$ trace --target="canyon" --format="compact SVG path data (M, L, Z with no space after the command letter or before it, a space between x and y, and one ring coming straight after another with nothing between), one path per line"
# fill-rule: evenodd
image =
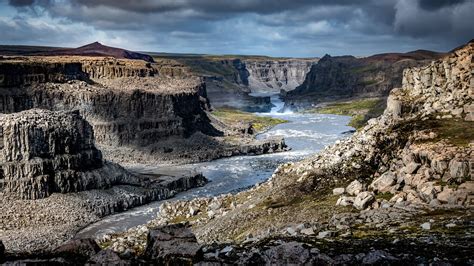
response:
M268 95L278 94L282 91L286 91L293 90L304 81L306 75L310 69L312 64L318 62L318 58L272 58L257 56L201 56L197 57L173 56L173 59L189 67L191 71L197 75L204 77L207 89L208 96L214 107L227 107L236 108L247 111L260 111L269 112L272 106Z
M113 51L105 57L103 53L6 56L0 57L0 169L0 262L7 261L42 263L171 263L294 264L399 263L472 262L473 147L474 99L473 91L474 41L445 54L422 51L399 54L382 54L364 58L326 56L320 59L192 57L169 57L152 55L153 61L92 43L91 50ZM256 131L255 123L229 123L217 114L224 106L259 112L270 109L273 116L295 119L286 125L288 132L298 133L297 138L327 138L333 142L314 155L321 142L315 142L309 155L302 148L300 160L282 163L263 180L216 195L199 194L193 197L159 203L158 213L152 220L126 230L103 235L95 239L73 238L79 229L108 215L151 202L175 196L179 192L205 185L208 180L199 172L172 174L136 170L148 164L164 169L164 165L189 164L239 155L256 155L287 151L286 142L280 137L266 138L286 127L283 123L274 130ZM308 109L321 102L377 96L384 100L384 112L355 131L343 132L337 116L278 113L284 104L289 110ZM325 131L309 131L304 124L328 122ZM276 101L267 95L281 93L284 102ZM310 144L291 140L296 149ZM248 159L255 164L262 159L255 157ZM230 160L224 162L226 168L232 168Z
M472 234L473 160L473 63L474 41L427 65L407 68L403 72L402 87L390 91L386 109L380 117L369 120L367 125L345 140L338 141L317 154L299 162L280 165L269 180L240 193L163 203L157 218L145 225L105 237L98 242L106 244L108 249L116 251L124 247L135 251L136 257L149 260L149 252L142 253L140 247L148 246L156 230L177 230L168 224L182 223L189 225L202 249L190 255L178 252L177 259L223 263L315 263L330 264L361 263L430 263L437 260L446 262L467 263L471 261ZM144 239L148 241L127 241L130 237L134 239Z

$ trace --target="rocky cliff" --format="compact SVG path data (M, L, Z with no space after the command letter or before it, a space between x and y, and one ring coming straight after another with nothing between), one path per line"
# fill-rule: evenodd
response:
M46 197L55 192L67 193L91 189L106 188L118 183L133 182L133 178L118 166L103 161L101 152L94 145L94 137L92 128L85 120L80 117L78 112L63 113L36 109L0 116L0 146L1 150L0 159L1 174L0 179L4 192L16 195L24 199L37 199Z
M187 66L196 74L204 77L206 84L209 98L213 106L218 107L231 107L251 111L255 110L260 111L270 111L271 106L269 97L255 96L255 94L249 95L250 93L263 94L279 94L281 90L285 91L292 90L303 82L306 74L309 71L311 64L316 63L318 59L281 59L262 57L247 57L237 58L202 56L204 57L182 57L175 59Z
M203 79L192 75L187 67L173 60L160 58L156 64L137 60L90 57L23 57L0 59L0 69L6 70L0 73L6 82L0 84L0 113L12 113L37 108L59 111L77 110L93 127L97 143L107 159L119 162L154 162L164 160L182 163L194 158L194 162L200 160L209 160L237 154L244 154L251 151L262 153L284 149L284 142L280 140L267 142L256 142L251 135L241 135L240 142L229 143L223 136L230 126L216 126L206 113L210 108L206 87ZM46 78L30 78L30 71ZM266 144L280 146L276 149L265 149ZM68 67L57 67L70 65L76 67L69 71L63 73ZM204 147L207 152L203 153L198 151ZM36 72L36 66L40 66Z
M312 66L303 83L294 90L284 94L285 100L288 106L306 106L318 102L339 99L345 99L357 97L386 97L392 88L401 87L402 81L403 70L408 67L418 66L427 64L432 60L440 57L442 54L426 51L417 51L404 54L385 54L375 55L364 58L357 58L353 56L338 56L334 57L326 55L316 64Z
M208 104L205 86L200 79L187 76L183 67L164 63L157 66L141 61L119 60L107 58L102 59L76 58L29 58L20 62L6 60L0 64L4 81L0 90L0 109L2 113L11 113L34 108L41 108L55 110L79 110L83 117L92 124L99 144L115 147L127 145L139 147L148 145L172 136L187 137L197 131L212 135L220 134L212 126L205 112ZM33 74L39 77L32 79Z
M248 85L251 91L255 93L274 94L280 93L280 91L290 91L301 85L310 69L312 64L316 62L316 60L295 59L279 60L252 60L248 59L244 61L247 70L249 74L248 79Z

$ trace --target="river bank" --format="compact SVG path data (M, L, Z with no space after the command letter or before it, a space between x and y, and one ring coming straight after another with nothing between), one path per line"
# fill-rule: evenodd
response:
M207 181L203 175L198 173L179 173L175 175L149 175L136 172L135 176L139 178L141 185L117 185L105 190L94 189L75 193L55 193L45 199L29 200L16 199L0 194L0 238L4 243L7 255L22 256L27 256L31 254L47 254L64 242L70 239L81 229L109 215L120 212L154 201L173 197L178 193L186 190L204 185Z

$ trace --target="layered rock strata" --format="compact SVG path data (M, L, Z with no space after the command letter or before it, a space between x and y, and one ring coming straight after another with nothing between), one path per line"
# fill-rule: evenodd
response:
M255 93L277 94L281 91L289 91L293 90L304 82L306 75L310 70L312 64L316 62L316 60L302 59L288 59L286 60L245 60L246 69L249 73L248 80L248 85L251 91Z
M63 193L109 187L114 184L134 181L131 177L118 166L103 161L101 152L94 145L94 137L92 127L76 112L65 113L34 109L28 111L0 116L0 129L1 153L0 160L1 174L0 179L3 184L4 192L14 194L24 199L37 199L46 197L55 192Z
M0 88L0 113L12 113L33 108L38 108L61 111L76 109L91 124L94 130L97 143L109 159L122 162L128 156L122 156L132 151L133 156L150 162L157 159L170 157L179 162L178 154L171 152L166 143L180 140L184 143L177 146L189 146L186 139L194 135L196 139L201 135L220 145L215 145L216 151L205 157L209 160L224 156L233 150L240 150L239 155L246 152L237 145L228 145L222 140L213 140L214 137L224 135L223 130L217 130L206 113L210 107L205 84L201 78L190 76L187 68L172 60L164 59L155 64L142 61L106 58L72 57L29 57L25 58L8 58L0 62L0 68L9 69L3 74L6 81ZM30 68L23 69L23 65L31 66L40 65L46 76L56 76L55 71L63 70L53 67L57 64L75 64L77 73L73 72L58 79L36 78L32 83L26 77ZM14 79L17 83L8 82ZM262 147L262 151L267 149Z

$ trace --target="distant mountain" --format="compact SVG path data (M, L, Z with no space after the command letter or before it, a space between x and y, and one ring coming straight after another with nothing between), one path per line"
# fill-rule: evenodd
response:
M30 46L0 45L0 55L25 55L48 56L68 55L83 56L108 56L117 58L130 59L136 59L143 60L149 62L154 62L153 58L149 55L135 52L119 48L112 47L104 45L98 42L94 42L77 48L62 48L52 47Z
M124 49L106 46L98 42L93 43L89 44L76 48L72 49L62 49L46 52L46 55L67 55L90 56L109 56L117 58L130 59L138 59L150 62L154 62L153 58L148 55L130 51Z

